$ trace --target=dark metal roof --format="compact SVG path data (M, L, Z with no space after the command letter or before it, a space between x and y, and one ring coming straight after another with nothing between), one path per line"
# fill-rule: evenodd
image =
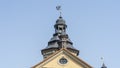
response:
M60 40L58 36L53 36L50 40L49 42L55 41L59 41Z
M69 38L67 33L66 35L66 31L67 25L65 24L65 20L60 16L56 21L56 24L54 25L55 29L55 34L53 34L53 36L48 43L48 46L44 49L41 51L43 52L47 50L49 50L53 49L54 50L63 48L70 49L68 50L75 52L73 51L77 52L77 56L79 54L79 50L75 49L73 46L73 44L71 40ZM61 44L65 42L67 44L63 45L65 44ZM59 26L63 26L61 28L61 30ZM60 33L56 31L62 31Z
M65 20L61 17L60 16L58 20L57 18L56 24L65 24Z

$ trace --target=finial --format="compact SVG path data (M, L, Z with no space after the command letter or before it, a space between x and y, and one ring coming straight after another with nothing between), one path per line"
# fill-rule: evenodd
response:
M107 68L104 63L104 58L102 57L101 56L102 66L101 68Z
M101 59L102 63L104 63L104 58L102 56Z
M61 10L61 6L59 4L57 7L56 5L56 9L60 12L60 18L62 13Z

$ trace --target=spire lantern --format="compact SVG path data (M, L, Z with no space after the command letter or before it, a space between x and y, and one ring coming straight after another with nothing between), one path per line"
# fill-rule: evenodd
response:
M60 33L58 34L66 33L67 24L66 26L65 21L62 17L59 17L59 19L57 19L55 26L54 24L55 32L56 33Z
M59 17L56 21L55 26L54 24L55 32L53 35L53 36L48 43L48 45L45 49L41 50L41 52L44 58L46 58L51 55L55 52L63 48L67 49L68 50L72 53L77 56L78 54L79 56L79 50L78 50L73 47L73 43L72 42L69 38L68 33L67 35L66 30L67 26L64 19L62 18L61 13L61 6L57 6L56 9L60 12L60 16Z

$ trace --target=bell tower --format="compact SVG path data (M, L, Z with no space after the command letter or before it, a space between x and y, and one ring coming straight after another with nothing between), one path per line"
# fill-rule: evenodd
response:
M48 56L61 49L64 48L68 50L73 54L75 55L79 55L79 50L78 50L73 47L73 43L72 42L69 38L68 34L66 32L67 26L65 21L61 15L61 11L60 14L59 18L56 20L55 26L54 24L55 32L53 35L53 36L48 43L48 45L45 49L41 50L41 52L44 58L47 58ZM57 10L60 10L60 6L57 6Z

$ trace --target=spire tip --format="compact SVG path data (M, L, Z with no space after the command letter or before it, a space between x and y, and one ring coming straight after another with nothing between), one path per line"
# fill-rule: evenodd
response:
M102 63L102 67L100 68L107 68L105 65L104 60L103 56L102 58L101 56Z
M60 17L62 17L61 14L62 16L61 7L59 4L57 7L56 5L56 8L59 12L60 13Z

